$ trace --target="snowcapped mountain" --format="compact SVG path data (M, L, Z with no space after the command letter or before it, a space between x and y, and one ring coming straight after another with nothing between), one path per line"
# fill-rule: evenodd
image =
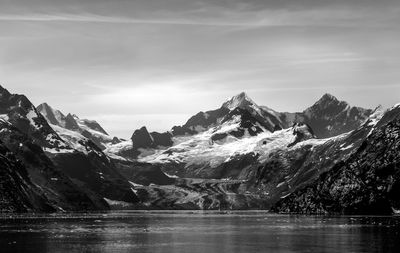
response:
M259 106L252 100L248 97L246 93L242 92L223 103L221 107L217 109L204 112L200 112L192 117L182 126L174 126L171 131L174 136L189 135L200 133L218 125L223 121L227 121L241 113L245 113L244 117L249 117L248 113L266 130L271 132L283 128L279 120L275 115Z
M284 128L280 121L273 112L265 107L261 107L256 104L252 99L250 99L246 93L243 92L235 96L230 99L221 106L230 110L230 111L235 110L238 108L242 109L248 112L264 126L268 131L272 132L276 130L279 130Z
M179 178L173 186L141 186L141 191L146 193L141 201L148 201L150 205L156 204L160 209L159 194L164 196L165 205L174 205L177 200L174 193L179 192L184 196L193 186L193 182L184 178L196 178L202 181L196 183L199 195L190 199L188 205L203 208L202 204L206 197L200 193L212 179L219 188L224 183L236 185L234 193L226 189L226 194L232 194L242 200L247 193L254 197L243 202L224 200L215 205L244 206L250 207L254 201L267 209L281 198L316 180L321 174L330 170L338 163L349 158L359 148L374 129L381 124L390 112L385 112L378 108L374 111L351 106L329 94L325 95L311 107L300 113L281 113L264 106L258 106L244 92L228 100L217 110L201 112L190 118L186 124L172 129L172 146L156 147L149 144L153 142L149 133L143 128L133 136L148 136L139 141L137 156L133 160L159 167L165 174ZM133 158L109 149L108 151L116 160ZM209 191L207 198L213 199L213 192ZM120 145L123 150L128 145ZM129 144L131 149L134 141ZM212 205L205 208L213 208Z
M156 133L149 134L145 127L135 131L131 141L109 146L105 151L109 155L118 158L134 159L138 158L142 161L150 162L161 160L168 156L170 161L174 160L174 150L181 150L180 146L191 142L185 150L192 149L194 153L199 153L198 158L188 156L186 160L199 160L207 150L214 150L207 145L218 145L222 147L230 147L230 151L237 146L237 153L244 152L240 147L245 140L250 140L257 143L257 139L275 132L292 128L299 124L305 124L310 134L306 135L311 138L328 138L348 132L361 126L373 111L355 107L351 107L345 102L340 101L328 94L325 95L311 107L300 113L281 113L264 106L259 106L245 93L243 92L225 101L219 109L199 113L192 117L182 126L172 127L171 134L167 133L162 134L165 139L163 143L154 142ZM219 156L219 152L211 153L216 155L206 162L211 163ZM158 154L161 159L154 159ZM185 157L184 152L179 157ZM197 143L204 143L198 147Z
M118 173L110 160L95 144L78 133L56 125L52 125L62 129L59 134L53 129L25 96L10 93L1 86L0 91L0 112L1 116L0 125L0 137L4 144L27 169L29 178L42 192L48 202L47 204L57 210L107 209L108 205L105 199L120 200L135 204L137 200L135 195L132 191L129 183ZM69 117L65 117L64 126L69 127ZM70 136L74 136L75 140L71 140Z
M400 207L398 198L394 197L397 192L398 142L399 138L398 123L400 116L400 105L386 111L381 108L370 110L354 107L327 94L305 111L294 113L282 113L265 106L259 106L243 92L224 102L220 108L196 114L183 125L173 127L171 131L162 133L150 132L145 127L135 130L129 140L112 139L96 121L79 118L72 114L65 114L45 103L35 108L25 96L12 94L0 86L0 163L4 165L0 171L2 178L18 178L14 180L0 180L0 190L4 195L4 203L0 202L0 210L10 211L51 210L83 210L106 209L116 205L126 208L187 209L252 209L273 207L277 211L314 212L356 212L384 204L384 211ZM362 189L364 180L368 185L368 190ZM367 201L367 196L373 196L375 201ZM343 185L350 190L338 190Z
M63 150L67 152L72 150L55 132L48 124L46 120L36 109L32 104L24 95L10 94L7 90L0 86L0 113L2 119L6 121L23 133L34 139L35 142L49 150Z
M270 133L283 128L276 116L256 105L245 93L241 93L233 97L227 101L218 109L205 112L200 112L192 117L182 126L174 126L170 132L160 133L155 132L149 133L145 126L137 130L133 133L131 140L118 144L110 146L104 151L112 157L121 157L129 159L133 159L165 149L180 141L186 137L191 136L196 140L196 136L206 132L211 133L210 142L223 142L227 139L236 139L248 136L255 136L261 133L268 132Z
M121 141L117 138L110 137L106 131L100 126L100 124L93 120L81 119L77 116L69 113L66 117L60 110L54 109L49 105L47 103L43 103L37 107L37 111L41 113L46 119L49 123L52 128L60 135L61 135L66 139L72 140L72 142L77 142L77 139L85 139L82 136L90 140L98 146L99 148L104 149L109 145L118 143Z

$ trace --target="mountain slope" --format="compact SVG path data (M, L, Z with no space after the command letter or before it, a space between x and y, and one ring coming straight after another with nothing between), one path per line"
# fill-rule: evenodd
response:
M9 212L26 212L35 210L46 211L54 211L53 207L49 203L48 199L40 193L40 188L33 184L29 178L27 170L7 148L0 141L0 193L1 191L0 200L0 213Z
M400 149L400 106L396 106L384 114L380 121L375 123L371 132L355 153L349 158L338 163L330 170L323 174L315 181L301 189L291 194L277 203L273 210L280 212L313 213L345 213L368 214L387 214L392 213L393 209L400 209L400 157L398 152Z
M47 204L51 206L55 210L86 210L105 209L107 206L102 199L94 194L92 195L84 189L79 187L58 168L54 164L48 157L41 147L34 142L31 138L12 125L8 122L2 121L0 124L0 138L12 155L18 159L24 168L26 168L28 178L40 191L48 200Z
M118 201L125 201L132 204L137 202L136 196L132 191L130 185L124 177L117 172L115 166L111 161L93 142L74 131L77 124L74 118L67 115L64 120L64 128L54 125L57 130L61 129L62 137L49 125L44 117L39 113L28 99L22 95L11 94L1 87L0 98L0 110L6 123L2 125L1 138L5 144L18 158L22 160L28 169L29 175L33 182L43 188L54 185L48 193L54 192L66 197L64 206L69 210L79 204L81 209L89 208L94 209L99 208L103 209L108 207L105 198ZM60 201L59 197L54 197L58 205ZM87 197L86 205L82 200ZM74 197L67 197L72 192ZM63 195L59 191L64 191Z
M283 128L280 122L275 115L257 105L246 93L243 92L225 101L219 109L201 112L191 117L183 126L176 126L171 129L174 136L189 135L197 134L219 125L224 120L226 121L235 114L231 112L240 110L240 111L249 113L257 121L268 131L272 132Z
M47 103L43 103L37 107L37 111L41 113L46 119L52 128L59 134L63 135L67 138L69 131L65 131L64 129L76 132L80 134L95 143L99 148L104 149L111 144L120 142L118 138L114 138L109 136L105 130L100 126L100 124L93 120L83 119L78 118L78 116L70 114L65 115L59 110L53 108L49 105Z
M346 101L340 101L335 97L329 94L325 94L313 105L302 112L294 113L276 113L284 126L287 127L295 123L305 123L311 127L318 138L327 138L339 135L356 129L362 125L374 111L373 110L356 107L351 107Z

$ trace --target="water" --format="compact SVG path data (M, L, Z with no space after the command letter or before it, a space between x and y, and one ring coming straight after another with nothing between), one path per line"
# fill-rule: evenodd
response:
M264 212L227 212L149 211L135 211L131 212L116 212L91 214L41 215L0 216L0 252L69 252L158 252L191 253L204 252L208 253L237 252L249 253L256 252L400 252L400 217L392 216L381 217L349 216L328 217L320 216L292 216L271 214Z

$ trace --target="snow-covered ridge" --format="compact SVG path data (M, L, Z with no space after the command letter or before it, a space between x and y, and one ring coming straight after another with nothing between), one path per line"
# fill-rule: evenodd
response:
M91 140L101 148L107 147L109 145L113 142L113 138L108 135L101 127L97 122L93 120L83 119L79 119L79 116L69 114L66 116L59 110L53 108L49 105L47 103L43 103L36 108L46 119L52 128L60 135L64 137L72 146L76 146L78 150L82 150L79 143L70 143L73 142L77 142L81 140L87 141L87 138Z
M226 100L226 101L222 106L231 110L232 110L238 107L242 107L248 105L256 105L254 101L244 92L241 93Z
M241 138L237 138L233 136L229 136L221 140L213 142L210 138L217 132L230 130L236 126L234 122L227 122L218 128L214 128L199 134L195 135L190 138L184 137L175 137L174 140L177 144L165 150L156 150L154 154L138 159L142 162L155 163L184 163L188 165L192 164L203 165L207 164L211 167L215 167L229 160L238 155L243 155L251 153L256 153L260 155L259 160L262 161L266 159L271 152L277 149L288 149L288 146L296 140L296 136L292 128L279 131L273 133L266 131L254 136L247 134ZM325 140L319 140L318 144L327 141ZM312 145L311 141L309 144Z

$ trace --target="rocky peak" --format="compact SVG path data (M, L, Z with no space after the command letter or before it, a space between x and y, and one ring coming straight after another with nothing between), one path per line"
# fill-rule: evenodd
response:
M320 100L325 101L338 101L338 99L334 96L328 93L325 93L321 98Z
M61 122L56 118L62 119L65 117L62 113L58 111L56 112L51 106L46 103L42 103L37 107L37 111L41 113L51 124L56 125L60 125L61 127ZM58 113L58 115L55 114Z
M339 101L336 97L330 94L326 93L311 107L314 110L331 108L336 107L344 108L349 105L347 103L343 101Z
M338 135L355 129L363 124L371 114L372 110L365 109L358 107L351 107L347 102L338 100L337 98L329 94L326 94L312 106L304 111L301 115L300 121L309 124L315 132L316 136L319 138L326 138Z
M53 109L45 102L43 103L38 106L37 105L37 110L40 111L44 110L49 111L50 111Z
M161 133L155 132L153 132L149 133L146 127L143 126L143 127L139 129L134 132L131 138L133 146L133 149L137 150L139 148L156 148L160 146L167 147L172 146L173 144L172 138L172 134L168 132Z
M238 107L240 108L244 108L250 105L254 105L257 106L255 102L244 92L241 92L241 93L227 100L222 106L231 110L232 110Z
M153 139L147 130L147 129L144 125L142 128L135 130L131 138L133 145L133 147L134 149L151 147L153 143Z

